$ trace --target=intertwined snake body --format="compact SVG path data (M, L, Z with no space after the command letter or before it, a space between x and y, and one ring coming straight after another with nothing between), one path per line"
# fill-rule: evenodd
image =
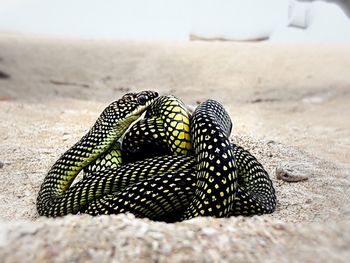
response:
M159 96L154 92L148 91L139 93L126 95L106 108L90 131L75 145L65 153L60 158L53 166L46 177L38 195L37 206L40 215L53 216L60 216L72 213L84 212L92 215L130 212L139 217L147 217L151 219L171 222L188 219L197 216L206 216L225 217L233 215L248 215L274 212L276 199L272 183L267 173L259 162L247 151L229 141L232 124L229 116L223 107L215 101L209 100L198 106L192 116L181 101L172 96ZM75 177L84 168L85 175L83 179L70 187ZM126 132L130 124L146 110L145 117L137 122ZM120 139L126 131L121 147Z

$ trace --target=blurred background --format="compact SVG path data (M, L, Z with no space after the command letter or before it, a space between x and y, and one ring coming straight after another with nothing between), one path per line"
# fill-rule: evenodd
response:
M308 1L284 0L218 0L214 1L206 0L176 0L150 0L146 1L134 0L45 0L0 0L0 31L58 35L69 36L114 38L121 39L165 40L212 39L241 40L267 40L281 42L350 42L349 0Z

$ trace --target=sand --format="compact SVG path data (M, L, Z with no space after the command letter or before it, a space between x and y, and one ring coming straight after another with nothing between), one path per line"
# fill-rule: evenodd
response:
M45 262L173 261L206 262L232 261L271 262L311 261L330 262L346 262L350 255L350 162L350 121L349 117L350 81L348 70L350 66L350 45L295 45L263 43L198 42L144 42L86 39L73 39L1 33L0 38L0 163L0 221L0 256L6 262L36 261ZM192 106L208 98L219 100L229 112L234 124L232 139L251 151L263 164L269 172L277 191L278 205L276 212L270 215L222 219L200 218L176 224L168 224L135 218L131 215L106 216L93 218L85 215L69 216L57 219L38 218L35 207L35 199L42 180L50 167L59 156L87 132L104 107L128 91L155 90L163 94L173 94ZM278 180L274 172L278 166L292 166L294 174L306 175L309 180L293 183Z

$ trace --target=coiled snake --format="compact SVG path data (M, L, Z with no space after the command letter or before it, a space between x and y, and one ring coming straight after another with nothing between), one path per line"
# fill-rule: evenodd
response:
M183 220L199 216L227 217L233 215L248 215L270 213L274 211L276 204L276 196L271 180L261 164L247 151L229 141L232 124L229 116L223 107L218 102L211 100L206 101L197 107L192 116L182 102L173 96L159 96L156 92L145 91L138 93L129 93L107 107L87 134L78 142L60 157L47 174L39 192L37 202L37 209L40 215L55 217L82 212L94 215L130 212L139 217L147 217L151 219L171 222ZM84 170L84 178L72 186L72 182L81 170ZM146 111L144 118L130 125Z

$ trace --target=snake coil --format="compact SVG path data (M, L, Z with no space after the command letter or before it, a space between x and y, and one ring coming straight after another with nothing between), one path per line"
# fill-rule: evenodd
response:
M126 95L106 108L89 132L76 144L59 158L47 175L40 189L37 202L37 207L39 214L53 217L82 212L94 215L130 212L139 217L147 217L151 219L173 222L200 216L226 217L233 215L253 215L273 212L276 206L276 196L271 180L261 164L247 151L229 141L232 124L229 116L221 104L212 100L207 100L197 107L192 116L183 102L172 96L159 96L156 92L147 91ZM70 187L77 174L83 169L85 174L83 179ZM129 127L145 110L145 118L141 119ZM118 142L123 136L122 145Z

